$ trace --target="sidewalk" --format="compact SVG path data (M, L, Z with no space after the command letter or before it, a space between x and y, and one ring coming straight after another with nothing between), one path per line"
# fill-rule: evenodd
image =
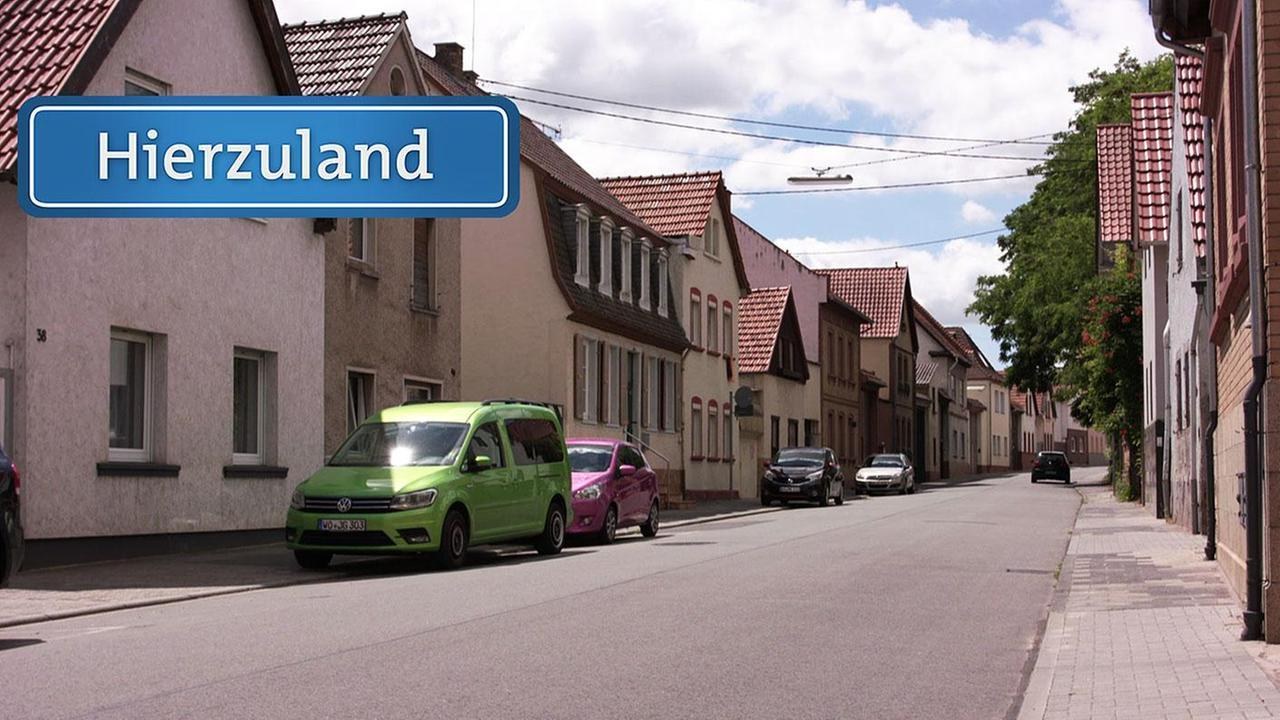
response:
M414 572L422 566L415 559L336 556L330 572L305 571L297 567L290 552L280 543L223 550L151 556L127 560L47 568L17 574L10 588L0 590L0 628L49 620L260 589L337 580L371 574ZM758 501L731 500L700 503L694 508L662 513L663 530L781 510L762 507ZM474 550L477 555L522 552L526 549L497 547ZM639 532L632 527L619 535Z
M1113 718L1117 720L1142 720L1198 718L1228 720L1280 717L1280 691L1256 660L1263 644L1239 642L1240 611L1214 563L1203 560L1204 538L1173 528L1149 515L1144 508L1115 501L1108 486L1080 487L1084 500L1066 556L1038 656L1018 716L1024 720L1073 720L1077 718Z

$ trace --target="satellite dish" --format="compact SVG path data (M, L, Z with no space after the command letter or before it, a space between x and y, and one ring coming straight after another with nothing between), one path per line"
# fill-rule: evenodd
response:
M753 397L753 392L751 388L743 386L738 388L734 393L734 416L743 417L754 415Z

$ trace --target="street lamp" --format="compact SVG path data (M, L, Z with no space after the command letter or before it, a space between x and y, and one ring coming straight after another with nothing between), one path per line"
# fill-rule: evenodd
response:
M794 185L817 186L844 185L848 184L852 182L852 176L848 174L836 175L827 175L834 168L830 167L824 168L811 168L815 174L811 176L794 176L788 178L788 183Z

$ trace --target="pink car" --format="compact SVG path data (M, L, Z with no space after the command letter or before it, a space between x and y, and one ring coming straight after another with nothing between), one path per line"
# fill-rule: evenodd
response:
M590 536L601 543L612 543L619 528L638 525L644 537L656 536L659 525L659 506L657 477L640 450L631 444L611 439L568 439L567 444L572 475L573 501L573 523L569 530L570 535Z

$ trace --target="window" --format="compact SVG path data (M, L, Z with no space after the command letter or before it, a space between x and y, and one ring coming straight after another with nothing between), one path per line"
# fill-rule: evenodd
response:
M488 457L495 468L500 468L506 466L499 429L497 422L488 422L477 428L468 447L466 459L469 463L481 456Z
M804 427L804 439L806 447L814 447L820 445L818 421L811 419L806 419Z
M634 235L632 230L628 227L621 230L620 262L621 269L620 278L620 288L619 299L625 302L632 302L632 247Z
M442 396L442 385L438 382L406 377L403 382L403 397L405 402L418 402L439 400Z
M575 283L583 287L589 287L590 283L590 209L584 204L565 206L564 212L571 215L575 224L576 252Z
M661 415L662 419L661 430L675 432L676 382L676 375L678 371L678 363L671 361L663 361L662 366Z
M607 422L614 425L620 424L621 420L620 406L621 398L621 348L614 346L608 346L608 386L615 391L608 393Z
M728 300L724 301L723 321L721 324L721 333L724 339L721 345L721 351L725 355L733 355L733 307Z
M708 404L707 417L708 417L707 438L707 459L715 459L719 457L719 416L718 405L715 400L710 400Z
M129 68L125 69L124 96L166 96L170 94L170 86L166 83Z
M374 386L375 376L371 372L356 370L348 370L348 433L353 432L360 424L366 418L374 411Z
M411 303L415 309L434 309L436 305L435 299L433 271L435 264L433 255L434 249L434 219L414 219L413 281Z
M348 239L348 255L352 259L370 264L374 262L376 246L376 220L372 218L352 218L350 222L350 231Z
M650 239L646 237L641 239L640 256L640 287L639 306L644 310L649 310L651 306L650 301L650 269L652 246Z
M112 331L110 343L109 396L109 459L116 461L146 462L151 460L150 429L152 407L151 386L152 340L150 335L124 331Z
M642 422L642 372L642 358L640 354L635 352L628 352L628 371L629 377L628 384L630 389L627 396L628 400L629 423L634 428L638 428Z
M599 283L598 288L601 293L607 296L612 296L612 253L614 226L612 219L605 217L599 222Z
M770 434L771 448L770 457L773 458L777 456L779 449L780 427L780 418L777 416L771 416Z
M788 445L791 447L795 447L799 446L799 422L795 419L788 419Z
M732 459L733 455L733 435L732 430L733 426L732 419L732 402L727 400L723 406L723 416L722 421L724 438L721 450L721 457L726 460Z
M719 333L717 320L719 313L718 305L714 295L708 296L706 312L706 340L707 350L713 353L718 352Z
M690 439L690 451L692 459L701 459L703 456L703 442L702 433L703 429L702 416L702 404L700 398L695 396L691 400L691 415L689 439Z
M691 344L696 347L702 347L701 319L702 317L702 308L701 297L699 292L696 288L691 290L690 294L689 317L689 339Z
M406 92L406 83L403 71L398 65L391 69L389 81L391 96L403 96Z
M704 239L704 249L705 253L713 257L719 257L720 235L720 221L716 218L710 218L706 230L706 236Z
M961 459L965 459L967 456L966 452L967 446L965 433L961 431L960 436L960 449Z
M232 463L263 464L264 415L263 360L262 355L248 351L236 351L233 357L233 421L232 425L233 443Z
M660 424L660 420L661 366L661 361L654 357L649 357L646 381L648 418L647 426L651 429L657 429Z
M524 418L506 420L505 425L510 442L514 465L528 465L563 462L564 458L563 441L554 423L548 419Z
M668 317L669 313L669 302L668 297L670 293L669 287L668 253L665 247L658 253L657 264L658 280L659 286L658 307L659 313L663 318Z
M579 397L580 403L578 417L586 422L595 422L598 416L599 390L599 342L591 338L581 338L581 385L579 391Z

